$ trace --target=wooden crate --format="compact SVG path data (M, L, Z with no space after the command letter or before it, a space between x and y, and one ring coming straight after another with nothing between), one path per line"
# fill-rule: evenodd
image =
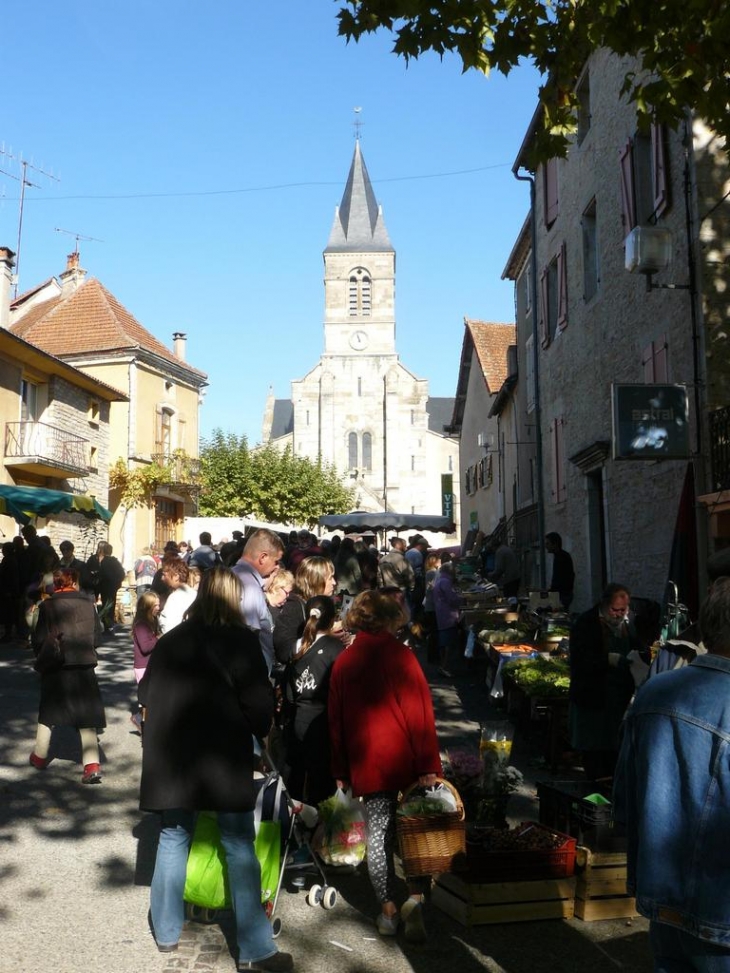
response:
M571 918L574 908L575 878L567 878L512 882L478 883L466 882L458 876L450 873L444 873L437 878L432 895L433 904L465 926L559 918Z
M627 865L625 852L596 852L582 846L578 848L576 861L577 877L575 900L575 917L587 921L605 919L630 918L638 916L634 897L626 895L626 869Z

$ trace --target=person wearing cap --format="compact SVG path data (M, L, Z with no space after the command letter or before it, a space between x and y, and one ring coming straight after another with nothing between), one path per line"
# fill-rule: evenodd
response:
M232 530L232 540L224 542L221 547L219 552L221 563L226 566L231 566L239 560L243 552L245 542L243 532L239 530Z
M404 556L413 569L415 581L413 589L409 596L412 621L421 623L423 608L423 600L425 592L425 573L424 569L425 555L428 549L428 543L422 535L416 534L409 538L409 547Z

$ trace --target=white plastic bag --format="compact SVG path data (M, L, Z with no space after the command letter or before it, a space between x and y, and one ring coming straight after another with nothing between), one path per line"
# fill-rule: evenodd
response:
M313 848L325 864L338 865L356 865L364 860L367 844L367 834L365 812L362 803L353 797L349 789L346 793L339 787L334 796L319 805L320 822L315 832L313 840Z

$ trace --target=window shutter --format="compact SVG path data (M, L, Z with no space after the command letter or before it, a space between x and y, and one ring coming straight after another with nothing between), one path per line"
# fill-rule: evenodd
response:
M652 342L642 351L642 363L644 371L644 382L648 384L654 383L654 347Z
M668 382L668 345L666 333L654 342L654 381L659 384Z
M661 216L668 206L668 177L666 151L663 126L654 122L651 127L651 153L652 183L654 190L653 204L655 217Z
M621 181L622 215L625 236L636 226L636 211L633 160L633 144L630 138L620 152L620 169Z
M557 326L558 330L563 330L568 325L568 306L566 245L564 241L560 248L557 258L558 303Z
M556 220L559 210L557 158L548 159L544 166L544 194L545 224L549 227Z
M540 277L540 325L541 343L543 348L547 348L550 343L549 324L548 286L549 276L548 268L544 268Z

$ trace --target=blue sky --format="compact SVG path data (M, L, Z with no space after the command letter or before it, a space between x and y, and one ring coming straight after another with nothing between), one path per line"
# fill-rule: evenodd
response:
M457 60L429 56L408 66L389 52L393 42L385 33L348 46L337 34L337 0L212 0L204 5L185 0L110 0L60 5L54 0L30 0L3 15L4 109L0 123L0 209L0 244L17 248L19 157L60 178L60 182L29 168L19 269L21 292L61 271L80 234L81 265L104 284L154 335L171 347L173 331L188 333L187 361L208 373L210 383L200 417L203 436L218 426L258 441L268 386L281 398L289 397L291 379L301 378L317 363L323 347L323 252L346 179L354 147L353 108L361 107L361 146L397 257L397 347L404 366L430 382L431 395L450 396L455 392L464 316L497 321L513 321L513 286L499 279L529 206L527 185L514 180L511 167L536 104L537 75L527 67L506 79L461 73Z

